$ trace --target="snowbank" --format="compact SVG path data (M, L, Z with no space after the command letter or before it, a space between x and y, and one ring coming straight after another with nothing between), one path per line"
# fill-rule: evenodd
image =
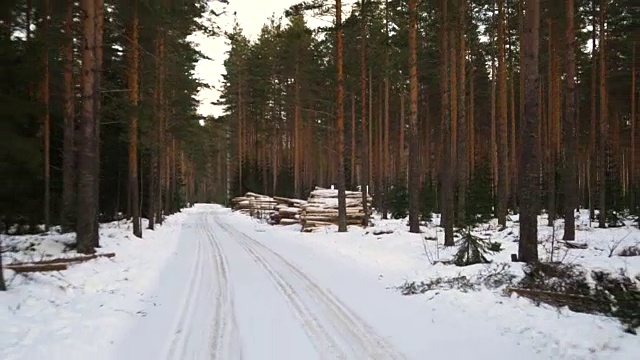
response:
M122 221L105 224L100 227L101 247L98 252L115 252L116 256L110 259L102 258L71 265L67 270L60 272L17 274L5 269L4 275L10 289L0 294L0 359L109 359L112 344L140 318L145 316L146 298L145 293L158 285L161 269L174 252L185 217L185 213L178 213L167 218L164 225L157 227L155 231L144 230L143 239L133 237L130 223ZM6 236L2 238L3 252L3 264L19 261L39 260L75 255L75 250L64 251L74 240L74 234L51 234L46 235Z

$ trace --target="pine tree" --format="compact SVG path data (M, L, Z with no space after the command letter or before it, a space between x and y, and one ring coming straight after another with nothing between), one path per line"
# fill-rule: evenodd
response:
M539 190L539 181L537 171L539 164L536 149L538 121L538 104L539 78L538 69L539 55L538 51L539 39L539 0L525 0L524 33L523 43L524 47L524 64L525 82L524 86L525 92L524 117L521 129L521 143L519 179L520 211L520 234L518 254L518 260L529 263L538 262L537 216L538 212L537 202Z

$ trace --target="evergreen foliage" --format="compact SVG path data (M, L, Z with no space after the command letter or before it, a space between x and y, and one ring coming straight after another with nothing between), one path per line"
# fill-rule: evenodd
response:
M467 203L466 201L467 208L465 213L467 218L465 225L472 225L489 220L494 216L493 209L494 200L492 188L492 184L491 171L487 163L479 163L476 166L468 187Z
M492 248L496 248L493 244L486 240L472 234L469 227L466 229L460 231L461 237L458 249L453 260L454 264L458 266L466 266L475 264L490 263L486 256L490 253Z
M408 214L409 201L408 194L408 190L406 186L402 183L392 186L389 192L389 208L391 215L392 219L401 219L405 218Z
M433 213L437 212L437 194L436 185L434 181L433 182L430 176L426 176L421 188L420 205L421 221L431 221Z

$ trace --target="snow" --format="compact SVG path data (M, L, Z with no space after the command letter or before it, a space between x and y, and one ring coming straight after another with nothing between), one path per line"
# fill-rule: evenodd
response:
M517 253L517 216L512 216L505 230L499 232L494 221L473 230L502 244L504 250L491 257L494 263L461 267L440 263L452 257L453 249L442 248L443 232L433 224L422 228L423 234L408 234L406 220L374 220L374 228L349 227L349 233L337 233L336 227L327 227L312 233L300 233L300 225L272 226L216 205L201 204L171 216L155 231L145 231L143 240L131 236L130 222L108 223L101 228L102 252L115 252L117 257L74 264L63 272L20 275L4 270L11 290L0 294L0 359L241 359L423 359L427 358L556 359L635 359L640 348L640 337L624 333L617 320L601 316L582 314L545 305L537 306L525 298L504 296L499 288L464 292L458 289L430 291L423 295L402 296L396 288L406 282L462 275L473 276L502 267L514 274L522 274L520 264L510 262L510 253ZM616 255L623 247L640 244L640 230L629 226L611 229L588 228L582 212L576 242L589 244L587 249L566 249L558 244L553 260L616 271L623 267L631 276L640 273L640 257L622 257ZM45 235L3 237L3 263L73 254L64 248L73 241L72 235ZM545 217L540 217L540 257L548 260L552 233L561 240L562 222L547 228Z
M442 248L444 233L433 225L422 228L423 234L410 234L405 220L375 220L374 228L364 229L354 226L346 233L337 233L337 227L327 227L313 233L301 233L299 226L273 227L236 213L226 215L236 226L272 248L292 256L300 267L332 288L351 306L368 315L367 320L377 329L387 331L412 360L439 354L453 359L467 357L508 359L514 356L535 359L635 359L640 348L640 338L623 332L618 320L601 316L582 314L545 305L537 306L530 301L516 296L506 297L499 291L484 290L473 292L463 292L458 290L436 291L417 296L401 297L392 289L408 281L418 281L462 275L473 276L505 265L512 274L522 275L521 264L510 262L510 254L517 253L518 223L509 220L506 229L499 232L496 219L474 230L475 235L483 235L501 243L504 249L492 257L493 264L458 267L435 262L451 258L455 249ZM556 244L554 260L580 264L588 269L625 270L632 276L640 273L640 257L608 256L613 247L616 255L623 247L640 244L640 230L627 223L625 227L602 229L585 227L589 215L582 211L578 220L577 243L588 242L588 249L566 249ZM546 218L542 215L539 219L540 256L542 260L549 260L550 242L555 227L555 240L562 238L562 221L558 220L554 227L548 227ZM439 245L432 240L437 236ZM371 290L364 286L370 282ZM510 218L517 221L517 215ZM469 344L461 347L455 344ZM498 344L506 340L506 345Z
M157 286L162 267L176 251L184 221L188 218L186 213L179 213L170 217L155 231L145 230L143 239L136 238L131 235L131 223L117 222L102 225L100 231L102 248L98 252L116 252L116 257L109 259L101 258L73 265L63 272L37 273L18 275L8 270L3 271L10 290L0 294L0 359L110 359L107 351L126 329L146 315L144 310L152 299L147 297L147 291ZM14 261L36 260L75 255L74 251L63 252L65 245L73 242L74 234L53 234L45 235L3 237L3 265Z

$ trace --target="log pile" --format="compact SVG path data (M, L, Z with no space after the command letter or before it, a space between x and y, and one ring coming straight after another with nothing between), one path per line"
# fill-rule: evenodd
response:
M243 196L232 199L233 206L234 210L253 217L262 218L268 218L271 224L292 225L300 222L301 206L307 203L305 200L285 198L276 196L272 197L251 192L248 192Z
M312 231L318 227L338 224L338 191L333 189L325 189L316 187L311 193L309 198L307 204L302 206L301 223L303 226L303 231ZM364 217L364 213L362 199L362 193L355 191L346 191L347 225L358 225L362 224ZM371 203L371 199L369 196L366 202Z
M271 197L251 192L247 192L245 196L237 197L232 200L234 209L242 213L255 217L259 217L261 218L273 212L278 204L276 200Z
M321 226L338 225L338 191L333 189L327 189L316 187L311 193L308 200L296 199L276 196L271 197L250 192L241 197L237 197L232 200L234 210L257 218L267 218L271 224L287 225L302 224L303 231L311 231ZM347 225L362 225L364 214L362 203L362 193L355 191L346 191ZM368 197L369 205L372 199Z
M274 199L279 203L276 207L276 211L273 212L270 218L272 224L288 225L292 225L300 223L300 216L302 211L301 207L308 203L305 200L288 198L282 197L274 196Z

